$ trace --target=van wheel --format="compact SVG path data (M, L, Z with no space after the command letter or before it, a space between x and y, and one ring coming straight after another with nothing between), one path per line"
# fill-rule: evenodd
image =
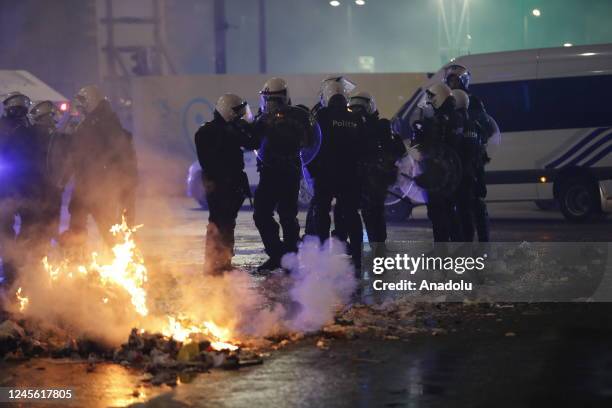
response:
M595 184L591 181L585 178L570 178L560 186L559 195L559 202L561 210L566 219L576 222L583 222L588 220L600 212L599 198Z

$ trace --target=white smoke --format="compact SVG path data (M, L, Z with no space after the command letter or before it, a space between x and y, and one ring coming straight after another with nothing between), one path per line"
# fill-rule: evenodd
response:
M283 283L271 293L262 288L263 284L246 271L237 268L218 277L150 266L147 302L151 313L145 318L136 314L126 293L118 288L109 296L107 289L97 284L88 285L81 279L66 279L50 284L49 278L39 263L23 270L17 286L22 286L30 301L24 312L25 316L57 325L77 336L103 341L111 345L117 345L126 340L132 326L154 331L166 326L166 315L185 316L195 323L210 320L230 330L236 338L257 338L291 332L313 332L332 322L337 310L347 304L357 284L352 266L343 244L333 238L321 246L316 237L306 237L296 254L287 254L281 264L291 273L287 276L277 273L268 279L269 283L279 279ZM106 297L110 298L107 305L100 302Z
M274 291L288 290L288 293L267 293L265 286L246 271L237 269L217 277L209 276L204 278L197 276L180 282L182 307L202 319L211 319L229 328L238 336L261 337L287 332L313 332L332 322L337 310L348 303L357 285L350 259L345 254L345 246L337 240L331 239L321 246L317 237L306 237L299 247L299 252L283 256L282 265L291 273L286 277L278 273L267 278L270 282L274 281Z
M318 330L326 324L331 322L338 308L348 303L351 295L356 288L357 283L354 274L354 269L345 253L345 246L339 241L333 238L327 240L323 246L320 245L318 238L307 236L300 246L298 253L286 255L282 261L283 267L291 271L291 276L294 282L290 292L291 299L298 304L298 312L286 324L290 330L309 332Z

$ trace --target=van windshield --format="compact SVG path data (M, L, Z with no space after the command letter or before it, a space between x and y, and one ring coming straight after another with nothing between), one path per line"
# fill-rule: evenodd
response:
M403 139L408 139L412 138L411 118L421 99L424 93L423 88L419 87L408 100L405 102L391 119L392 130Z

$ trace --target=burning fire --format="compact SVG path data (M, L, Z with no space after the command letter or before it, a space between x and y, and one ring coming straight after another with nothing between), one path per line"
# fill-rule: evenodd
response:
M138 313L142 316L148 316L148 309L146 305L146 292L143 286L147 281L147 270L142 257L136 250L136 246L132 236L135 231L142 226L137 226L133 228L128 227L124 217L122 224L118 224L111 227L110 231L115 236L122 235L123 242L116 245L112 249L114 256L113 261L108 265L100 265L97 261L97 253L92 254L93 259L90 269L97 271L104 285L108 282L121 287L130 294L132 303Z
M202 334L211 339L210 341L212 349L221 350L236 350L238 347L229 343L230 337L230 330L217 326L214 322L210 321L203 322L201 325L195 325L185 318L179 319L168 315L168 326L161 331L164 336L171 337L179 341L188 343L193 341L193 337L197 337L197 335Z
M80 265L76 267L76 274L83 276L95 276L104 287L114 286L122 288L130 295L132 304L139 315L148 316L148 309L146 305L146 293L144 286L147 281L147 269L133 239L133 233L142 226L130 228L123 218L122 223L111 227L110 232L116 237L120 237L120 242L114 246L112 250L114 257L110 264L101 264L98 260L99 256L96 252L92 253L90 266ZM62 261L57 266L50 264L46 256L42 261L43 266L49 275L51 282L56 282L63 274L72 280L75 275L67 260Z
M141 226L130 228L124 218L121 224L114 225L109 231L118 239L118 243L112 248L112 260L107 263L102 262L97 253L92 253L90 265L71 265L70 260L64 260L56 265L51 264L46 256L42 261L43 267L49 275L51 286L65 278L71 279L78 278L87 279L88 284L97 284L105 289L105 294L100 300L105 306L114 300L113 291L119 289L129 295L134 311L143 318L151 316L147 303L147 297L146 284L148 280L147 271L143 258L136 246L133 235ZM212 321L205 321L199 324L193 323L195 319L182 315L177 316L166 315L167 324L159 330L164 336L171 337L178 341L188 343L199 337L209 340L213 349L220 350L235 350L239 348L231 343L231 333L229 329L221 327ZM22 312L30 300L22 295L22 288L19 288L16 294ZM143 326L147 327L160 319L152 318L143 322Z
M16 296L19 302L20 306L20 309L19 307L20 312L23 312L27 306L29 302L29 301L28 297L22 296L22 289L23 288L19 287L16 293Z

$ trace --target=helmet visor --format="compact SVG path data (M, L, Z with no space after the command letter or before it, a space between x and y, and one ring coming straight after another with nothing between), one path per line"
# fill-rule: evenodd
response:
M322 82L321 89L321 102L323 106L328 106L331 98L336 95L340 95L344 96L345 100L348 100L350 94L356 87L354 83L344 77L340 76L340 77L327 78Z
M471 75L465 66L454 64L449 66L445 69L444 82L452 89L467 89L469 85Z
M260 93L260 107L262 111L267 113L275 111L287 105L288 101L285 91L277 93Z
M17 95L10 96L4 100L4 104L5 108L18 107L22 107L29 108L31 104L31 103L30 99L26 96L21 94L15 94Z
M349 108L354 111L363 111L369 114L373 113L371 106L371 99L361 96L354 96L350 98L349 104Z

